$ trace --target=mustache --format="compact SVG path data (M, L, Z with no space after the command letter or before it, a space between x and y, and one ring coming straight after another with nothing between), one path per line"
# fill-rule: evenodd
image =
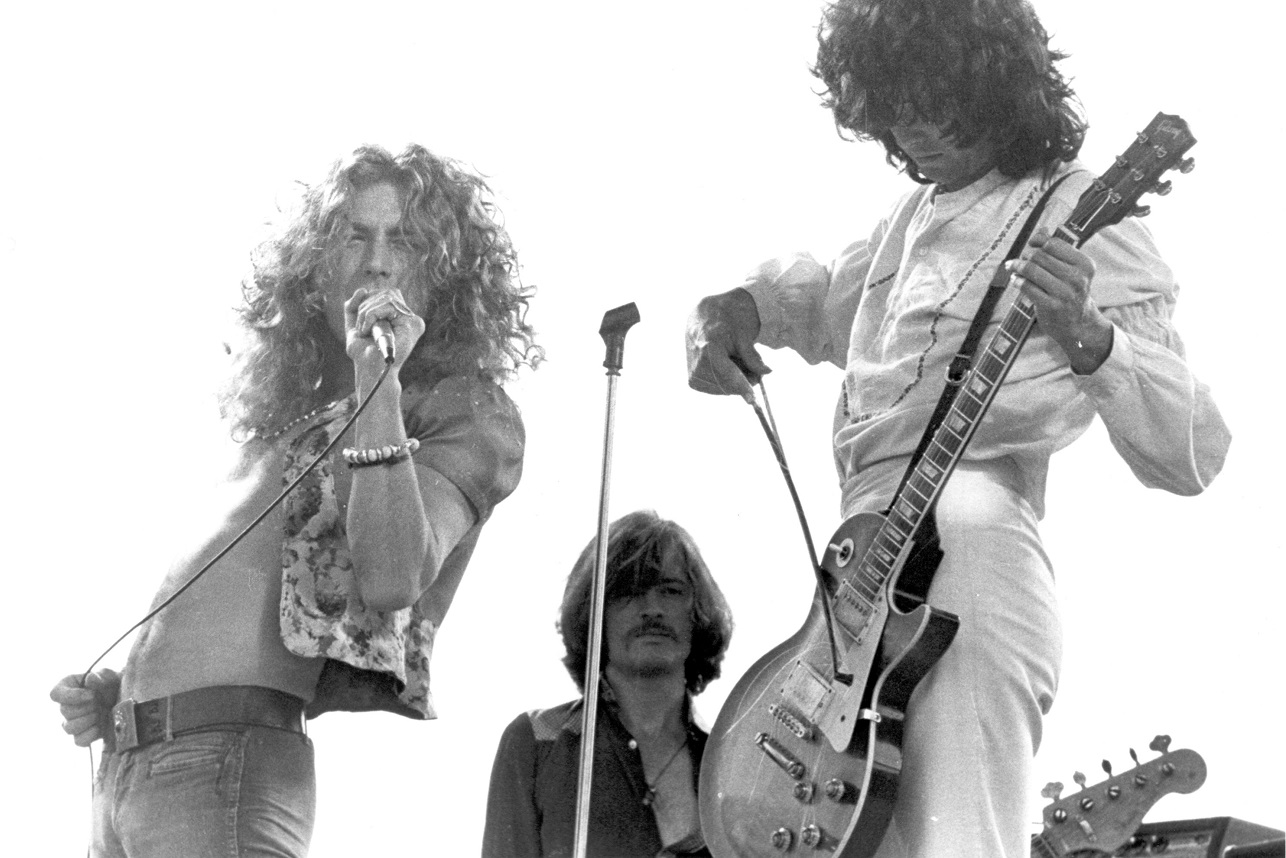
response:
M630 637L638 637L657 634L663 635L677 641L678 637L677 632L669 625L660 620L652 619L645 620L630 631Z

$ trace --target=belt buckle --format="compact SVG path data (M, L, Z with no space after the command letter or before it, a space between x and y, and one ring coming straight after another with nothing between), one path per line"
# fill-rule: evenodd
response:
M120 702L113 709L113 729L116 740L116 751L122 751L159 741L168 741L173 739L171 698L165 697L138 703L131 698Z
M116 751L120 752L132 749L138 745L137 724L134 711L135 701L131 698L120 701L112 708L112 722Z

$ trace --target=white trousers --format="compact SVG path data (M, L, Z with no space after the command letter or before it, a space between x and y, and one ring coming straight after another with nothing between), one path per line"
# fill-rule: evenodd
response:
M893 818L876 858L1028 858L1032 828L1027 817L1032 761L1041 739L1041 720L1055 698L1061 659L1062 634L1050 563L1041 546L1031 506L1018 492L1009 465L1004 462L961 465L949 480L937 505L937 523L944 556L929 592L929 605L958 614L961 626L950 647L917 688L909 702L903 743L904 763ZM844 515L881 508L889 503L902 467L847 488Z

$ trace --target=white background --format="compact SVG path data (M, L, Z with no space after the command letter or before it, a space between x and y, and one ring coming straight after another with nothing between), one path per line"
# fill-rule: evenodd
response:
M330 715L312 724L320 787L313 855L477 854L491 759L501 728L520 711L572 698L553 624L564 578L596 522L606 384L597 329L605 310L633 300L643 319L628 336L617 416L611 515L651 506L693 532L731 603L738 624L724 674L697 702L710 722L737 675L804 621L812 583L787 493L752 411L736 399L699 396L686 388L681 332L697 298L732 286L763 257L804 248L827 258L864 233L910 182L885 165L880 148L839 141L809 74L819 3L676 0L636 4L552 2L30 5L3 13L0 247L6 298L6 577L3 840L8 854L81 855L88 830L88 755L65 738L46 692L60 676L83 669L143 612L161 578L165 535L213 480L222 328L253 243L294 179L316 180L334 158L363 141L398 149L414 139L489 175L537 296L530 313L550 360L509 387L525 414L529 442L524 483L493 517L438 641L433 684L442 718L426 725L384 715ZM1212 386L1235 436L1224 473L1202 497L1181 499L1141 488L1111 450L1100 427L1053 461L1044 534L1057 571L1067 630L1062 686L1036 764L1031 819L1038 830L1041 784L1083 771L1096 783L1105 756L1122 772L1160 731L1205 757L1210 777L1196 794L1163 798L1149 820L1229 815L1283 828L1281 775L1282 533L1277 420L1282 386L1280 237L1271 228L1283 124L1275 109L1281 47L1258 4L1144 0L1042 0L1037 5L1089 112L1086 164L1101 171L1158 110L1184 115L1195 131L1197 164L1148 220L1184 288L1177 318L1197 374ZM827 432L840 371L771 352L769 390L816 539L839 523Z

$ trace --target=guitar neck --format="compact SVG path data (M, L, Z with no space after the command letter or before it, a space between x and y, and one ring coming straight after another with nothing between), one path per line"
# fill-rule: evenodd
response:
M875 599L898 566L898 560L939 496L944 485L956 466L1036 323L1034 304L1020 295L1011 306L995 334L973 363L958 391L950 409L894 501L862 561L847 580L849 586L841 589L850 598ZM1059 227L1055 235L1078 247L1084 240L1070 222Z
M895 497L884 522L856 570L841 583L839 596L862 613L869 613L869 607L881 592L949 477L1036 322L1033 304L1020 295L1011 307L995 336L977 359L956 394L954 403L913 471ZM1171 184L1158 178L1170 168L1188 172L1194 163L1183 155L1196 142L1181 117L1158 113L1132 145L1082 194L1069 218L1057 229L1055 235L1078 248L1099 229L1131 215L1146 215L1148 207L1135 205L1144 192L1168 193Z

